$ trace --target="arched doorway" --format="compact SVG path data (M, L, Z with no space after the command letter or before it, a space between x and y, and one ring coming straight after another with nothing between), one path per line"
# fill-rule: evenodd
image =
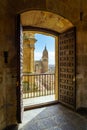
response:
M38 29L42 30L46 30L53 33L57 36L56 43L56 78L57 89L56 93L56 97L58 100L60 102L64 104L73 108L75 108L75 29L70 29L74 27L73 26L71 22L70 22L66 19L60 16L53 13L43 11L39 11L35 10L33 11L29 11L22 14L21 15L21 25L30 29L30 28L38 30ZM18 98L18 104L20 107L18 108L22 108L22 107L20 99L22 98ZM21 87L19 87L19 94L21 91ZM20 48L19 46L19 50L20 52ZM18 97L21 97L21 93L20 96ZM20 25L19 23L18 25ZM18 77L20 77L19 75ZM20 76L20 73L19 74Z

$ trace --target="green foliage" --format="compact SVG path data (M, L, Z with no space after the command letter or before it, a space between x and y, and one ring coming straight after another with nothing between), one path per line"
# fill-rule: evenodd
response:
M34 92L38 91L38 86L34 84L36 83L29 83L28 81L24 81L22 82L23 88L23 92L26 93L30 92Z

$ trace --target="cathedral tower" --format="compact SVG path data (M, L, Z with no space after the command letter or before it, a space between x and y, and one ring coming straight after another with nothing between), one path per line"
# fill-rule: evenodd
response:
M48 72L48 52L46 46L45 47L43 51L42 60L42 73Z

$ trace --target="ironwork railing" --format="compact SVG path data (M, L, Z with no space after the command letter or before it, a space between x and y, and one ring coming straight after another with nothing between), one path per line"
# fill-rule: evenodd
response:
M26 98L31 98L43 96L52 95L55 93L54 82L54 73L50 73L48 74L23 74L22 84L23 88L23 96L24 100Z

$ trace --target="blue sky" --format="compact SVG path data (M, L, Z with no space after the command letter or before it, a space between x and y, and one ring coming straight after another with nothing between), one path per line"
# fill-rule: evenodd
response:
M45 45L48 51L49 60L49 64L55 64L55 38L53 37L40 34L35 34L35 39L36 37L37 41L35 44L35 52L34 57L35 55L35 60L40 60L42 56L42 52L43 52Z

